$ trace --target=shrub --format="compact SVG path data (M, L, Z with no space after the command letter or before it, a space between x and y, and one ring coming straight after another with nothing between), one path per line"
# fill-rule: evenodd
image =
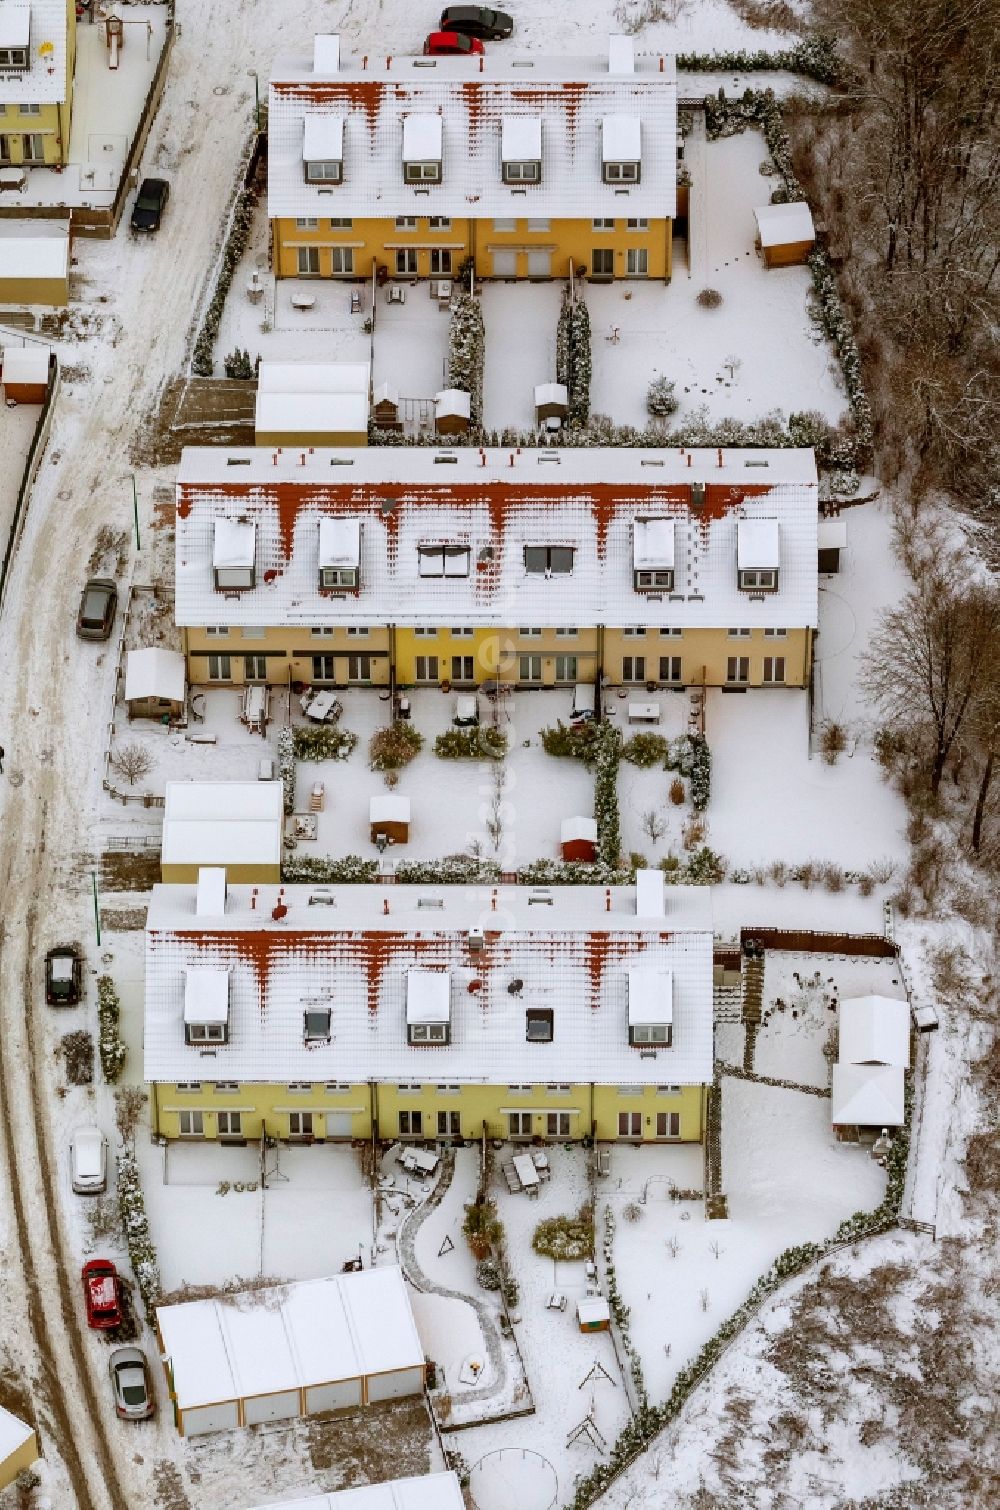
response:
M507 736L502 730L490 725L468 728L452 728L437 736L434 746L434 753L442 759L501 759L506 755L508 747Z
M496 882L500 876L500 867L497 862L470 855L460 854L446 857L438 861L401 860L396 863L395 870L398 881L413 884L452 884Z
M196 376L211 377L214 371L213 351L223 312L226 298L236 270L249 242L257 196L255 190L241 190L236 197L231 220L216 278L215 289L206 311L194 348L192 370ZM248 144L241 171L249 159L250 146Z
M532 1238L532 1248L537 1254L557 1260L583 1260L593 1255L592 1207L585 1203L575 1215L564 1215L545 1219L537 1226Z
M488 1257L494 1245L501 1241L503 1236L503 1228L497 1212L495 1203L491 1200L475 1201L468 1207L463 1224L463 1232L475 1257L480 1260Z
M821 754L825 763L830 766L835 765L839 757L845 750L847 746L846 732L841 724L832 720L826 720L822 726L819 744Z
M679 401L675 392L676 383L660 374L650 385L647 394L646 405L649 415L658 418L664 418L675 412L679 407Z
M302 727L293 729L293 750L295 758L306 761L319 761L346 759L358 743L358 736L346 729L336 726L320 725L316 727Z
M557 325L556 348L557 380L566 386L568 391L568 423L570 428L579 428L587 425L590 415L590 387L592 366L591 333L589 311L581 293L572 298L568 287L564 291Z
M498 1291L501 1287L501 1275L497 1261L490 1256L479 1260L476 1265L476 1275L477 1281L482 1288L491 1291Z
M601 722L597 726L593 760L595 772L594 811L598 832L598 855L604 865L618 867L621 853L620 818L617 791L617 781L622 743L621 731L610 723Z
M726 877L726 861L707 845L703 845L689 856L685 869L684 879L691 884L720 884Z
M671 782L669 788L669 797L672 804L676 806L682 805L685 799L685 788L683 780L679 777L674 777Z
M161 1293L161 1282L156 1252L152 1242L134 1147L127 1143L118 1155L118 1194L121 1223L126 1238L130 1263L144 1303L147 1319L152 1325L155 1321L154 1307Z
M635 735L623 744L621 751L621 758L641 769L648 769L655 765L663 763L668 756L670 748L669 742L660 734L645 732Z
M540 734L543 747L546 753L553 756L577 758L589 763L593 758L598 726L594 721L581 723L577 725L566 725L560 719L554 727L541 729Z
M126 1049L119 1032L120 1002L112 979L108 976L100 976L98 982L99 1051L103 1075L107 1083L112 1084L117 1081L124 1066Z
M94 1073L94 1044L90 1033L81 1029L65 1034L60 1042L60 1048L63 1055L67 1079L71 1085L81 1086L93 1084Z
M691 785L692 805L695 812L703 812L707 807L710 799L711 783L711 753L706 737L699 733L688 736L692 755L691 774Z
M372 884L378 875L378 861L373 859L364 859L356 855L350 855L338 859L304 856L294 852L284 859L282 866L282 881L292 884Z
M700 307L707 309L714 309L720 307L723 301L723 296L717 289L706 288L701 290L697 296L697 302Z
M452 301L448 341L448 387L470 394L471 427L478 430L482 423L482 400L485 353L485 328L480 301L468 292L455 294Z
M369 740L369 757L371 769L377 771L399 769L409 764L421 750L424 742L423 737L409 721L399 720L387 728L376 731Z
M224 360L224 368L226 377L231 379L252 380L256 374L255 364L247 349L241 349L237 347Z
M287 726L279 729L276 741L279 771L283 792L283 804L286 815L293 813L295 798L295 742L293 729Z

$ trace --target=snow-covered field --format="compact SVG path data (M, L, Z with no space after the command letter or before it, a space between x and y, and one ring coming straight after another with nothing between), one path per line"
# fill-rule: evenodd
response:
M6 547L24 467L41 410L41 405L19 404L10 407L4 405L0 410L0 549Z

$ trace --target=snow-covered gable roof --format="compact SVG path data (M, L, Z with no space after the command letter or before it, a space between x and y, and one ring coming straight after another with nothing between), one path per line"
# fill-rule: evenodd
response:
M832 1068L831 1119L834 1126L894 1127L902 1125L904 1120L904 1070L900 1066L860 1065L837 1063Z
M230 885L225 914L213 919L195 913L195 886L156 886L148 916L146 940L145 1078L171 1084L204 1075L199 1049L183 1041L184 974L193 967L229 971L229 1043L213 1044L212 1077L253 1082L411 1080L416 1076L470 1083L572 1082L702 1084L712 1079L712 903L705 887L671 887L662 918L637 916L634 887L611 888L611 911L604 886L557 888L539 894L528 887L432 887L396 884L327 887L335 905L309 906L310 887L286 885L280 897L288 911L278 923L271 917L278 887ZM673 1043L647 1058L628 1043L629 969L671 974ZM407 1004L415 971L431 971L449 985L450 1044L411 1046L407 1040ZM330 1043L304 1044L301 1015L305 1001L330 1005ZM526 1040L526 1009L549 1008L555 1020L552 1043ZM482 930L481 947L469 950L469 931Z
M0 223L0 278L62 279L68 275L70 248L69 220L5 220ZM0 75L0 100L10 101L6 78Z
M597 836L597 824L595 818L580 816L573 816L561 819L560 833L561 843L565 844L574 841L588 841L596 844Z
M175 1396L180 1410L262 1394L423 1366L424 1359L400 1269L393 1265L361 1272L301 1282L236 1295L157 1308L157 1323L170 1366Z
M0 1464L15 1453L33 1434L33 1428L2 1407L0 1407Z
M843 1064L878 1064L906 1067L910 1065L910 1015L907 1000L875 995L843 999L839 1003L838 1025L839 1033L838 1059Z
M255 408L255 433L285 440L294 436L323 437L366 436L369 416L368 395L356 394L262 392L258 390Z
M567 385L555 382L551 382L534 386L534 403L537 408L546 405L560 405L564 408L568 407L568 389Z
M469 419L471 415L471 395L465 391L458 389L444 389L435 394L435 412L436 418L451 416Z
M128 651L126 657L124 700L128 701L153 697L183 702L185 695L185 658L182 653L159 647L150 647Z
M228 625L500 624L576 625L585 605L592 621L610 625L795 627L816 626L818 609L817 478L812 451L584 449L509 452L458 447L316 449L311 453L215 447L185 450L177 482L176 619L179 626ZM363 519L360 589L340 596L319 588L318 523L323 518ZM215 522L243 518L257 524L257 585L228 598L215 589L212 565ZM671 521L674 537L674 588L652 596L633 587L633 533L636 522L652 516ZM739 525L754 521L763 523L765 540L776 540L780 520L781 566L778 590L757 601L737 587ZM526 570L525 547L546 544L573 546L573 572L546 576ZM421 549L444 545L454 549L446 561L419 556ZM691 492L693 483L704 484L703 502Z
M674 565L674 538L675 524L672 519L661 518L657 519L636 519L633 531L633 566L637 569L672 569Z
M409 823L411 814L410 797L391 793L371 796L369 806L369 823L390 822Z
M762 247L811 242L815 239L815 230L810 208L806 202L788 202L756 208L754 212Z
M30 0L30 4L3 0L0 4L0 24L9 40L0 42L0 46L20 46L28 42L28 69L4 72L0 80L0 101L7 104L62 102L67 96L67 0ZM24 32L28 12L27 37Z
M326 1493L260 1507L256 1510L465 1510L465 1503L457 1476L452 1472L445 1472Z
M406 979L406 1024L435 1024L448 1023L450 1016L451 976L447 970L429 970L416 968L408 971Z
M278 865L282 851L283 813L282 787L280 781L206 781L167 781L162 838L162 864L219 866L241 864Z
M365 362L352 363L332 362L286 362L266 360L260 362L257 379L258 392L303 394L310 393L337 394L361 394L367 396L369 385L370 364Z
M676 68L672 56L640 55L627 70L621 53L602 58L542 57L501 48L480 58L391 56L345 57L333 76L318 75L308 57L279 61L273 70L269 98L268 214L271 218L338 215L360 219L413 212L479 218L532 214L564 219L616 215L672 218L676 207ZM336 185L306 184L303 169L304 120L315 116L343 121L343 182ZM441 183L405 184L401 168L404 131L429 132L433 120L438 136L406 145L414 160L441 160ZM541 182L528 188L502 182L501 160L541 160ZM607 160L642 161L641 182L617 185L602 182L602 149ZM517 120L532 150L506 158L501 139ZM603 132L602 122L629 122Z
M50 351L48 346L34 344L21 346L4 346L2 354L2 379L5 385L14 384L47 384L49 371Z

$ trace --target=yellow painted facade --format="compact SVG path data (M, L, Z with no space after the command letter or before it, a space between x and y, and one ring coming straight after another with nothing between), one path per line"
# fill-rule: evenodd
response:
M367 428L363 431L324 431L278 432L255 431L255 444L259 446L278 447L292 447L319 446L331 447L350 446L368 446Z
M588 1138L634 1142L700 1142L704 1137L706 1089L702 1086L486 1085L445 1085L429 1082L401 1084L234 1084L230 1088L203 1082L180 1085L155 1084L150 1087L153 1132L168 1139L260 1138L262 1131L283 1141L368 1140L375 1133L379 1139L476 1139L485 1131L490 1138L563 1141Z
M40 1455L36 1434L33 1429L25 1440L16 1448L0 1461L0 1491L15 1482L18 1476L38 1460Z
M72 115L73 90L76 50L76 15L75 0L66 0L66 95L63 101L37 104L5 102L3 77L0 73L0 166L36 165L49 167L64 164L68 161ZM38 40L32 35L31 43L33 52L37 50Z
M380 264L393 277L447 277L456 275L467 257L473 258L477 278L568 279L571 269L594 279L642 278L669 281L672 273L672 220L552 220L544 218L446 220L442 217L404 217L367 220L293 219L277 218L271 222L273 267L278 278L315 277L370 278L373 265Z
M225 870L227 883L257 885L280 883L281 871L280 863L270 864L256 863L244 864L220 863L219 867ZM161 866L161 882L174 884L197 884L202 866L197 864L167 864Z
M185 631L189 682L240 686L255 680L282 687L290 681L366 686L473 685L497 678L521 687L566 685L595 681L599 669L606 684L675 686L782 685L800 688L809 684L813 634L807 629L740 631L740 626L714 629L685 629L679 634L649 627L642 631L574 626L532 629L531 625L500 629L451 625L419 630L411 626L372 626L364 636L341 628L321 631L271 628L260 631L227 627L224 635L191 628Z

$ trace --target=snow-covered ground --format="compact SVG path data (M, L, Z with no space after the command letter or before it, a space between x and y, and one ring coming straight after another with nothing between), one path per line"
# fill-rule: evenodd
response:
M5 551L24 468L42 406L31 404L17 404L12 407L0 406L0 549Z

